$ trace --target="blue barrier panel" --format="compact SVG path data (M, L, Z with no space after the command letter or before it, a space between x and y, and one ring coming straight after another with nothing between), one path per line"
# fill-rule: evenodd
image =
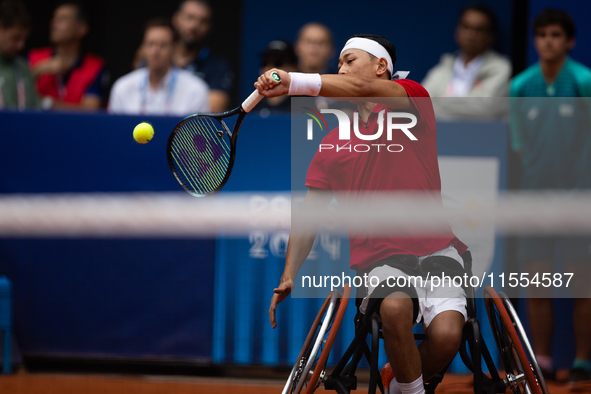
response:
M15 333L24 354L40 354L90 356L163 357L209 360L211 356L213 305L214 240L157 239L1 239L0 244L0 274L6 274L14 283ZM0 193L180 191L168 168L165 155L167 136L180 119L175 117L113 116L102 114L12 113L0 111ZM140 145L132 139L132 130L141 120L154 124L155 137L148 145Z
M138 239L112 240L65 240L61 239L33 240L0 240L0 271L14 282L15 333L23 354L40 354L90 356L162 357L199 359L208 360L211 352L213 257L213 241Z
M109 191L118 192L179 190L168 168L165 155L165 147L168 136L180 119L175 117L118 116L70 113L69 114L0 112L0 134L2 138L0 153L3 169L0 181L0 193L85 192L100 192ZM155 136L149 144L141 145L134 141L132 134L134 126L144 120L152 123L155 129Z

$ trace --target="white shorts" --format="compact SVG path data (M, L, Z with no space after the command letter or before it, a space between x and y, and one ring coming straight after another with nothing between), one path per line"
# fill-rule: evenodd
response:
M419 305L419 310L415 325L422 321L426 329L439 313L450 310L454 310L460 312L467 321L467 307L465 291L462 287L450 286L435 286L430 279L421 281L417 280L415 288L417 292ZM380 284L393 277L404 277L408 278L411 276L398 269L387 265L372 268L367 278L377 277L378 281L374 279L368 282L368 295L364 298L360 307L361 312L364 314L371 294L376 288L369 283ZM429 255L419 257L419 264L425 257L438 256L445 256L453 258L459 262L463 268L463 261L456 249L452 245Z

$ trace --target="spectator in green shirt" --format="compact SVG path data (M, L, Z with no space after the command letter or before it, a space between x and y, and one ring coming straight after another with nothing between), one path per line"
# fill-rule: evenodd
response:
M28 62L17 53L23 49L30 27L30 18L22 1L18 0L6 0L0 4L0 108L17 108L21 110L32 107L39 107L39 101L34 86L34 81L28 66Z
M523 171L522 188L526 190L591 190L591 135L589 131L589 99L583 99L591 96L591 69L568 56L575 44L576 27L572 17L563 10L548 8L541 11L533 23L534 43L539 61L512 79L510 91L512 147L522 158ZM573 323L576 352L569 378L570 383L591 380L591 287L588 282L591 275L591 237L583 233L577 236L519 237L517 247L517 259L523 263L526 271L531 275L557 272L557 267L553 265L556 256L564 260L566 272L573 272L573 282L570 286L575 295L573 310ZM554 331L554 308L551 288L528 286L529 317L534 351L545 378L552 380L555 376L552 356Z

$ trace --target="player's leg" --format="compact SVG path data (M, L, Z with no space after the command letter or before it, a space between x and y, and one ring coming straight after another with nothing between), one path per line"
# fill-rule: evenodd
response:
M427 290L428 286L418 290L421 295L418 300L427 339L423 341L418 349L414 345L414 335L410 332L412 325L406 327L400 324L395 327L398 332L398 336L394 333L390 333L384 329L384 318L382 314L382 330L384 334L384 342L387 354L395 377L390 384L391 394L398 392L396 386L402 389L411 382L418 386L444 368L454 357L457 353L461 343L463 327L467 318L465 294L463 288L449 287L436 287L431 290ZM396 306L405 319L409 317L410 304L408 296L404 295L407 301L405 306L401 303ZM387 342L387 334L398 341L397 347L390 347ZM402 351L411 356L409 358L395 354ZM421 364L419 369L416 364L417 353ZM394 305L395 300L386 300L390 306ZM403 366L397 366L400 362ZM394 311L393 306L390 313Z
M384 346L395 378L385 384L390 387L389 394L419 394L424 393L420 354L416 345L412 328L418 320L420 299L416 288L409 281L405 281L405 287L392 286L391 278L410 277L399 269L386 265L372 269L368 276L378 278L373 282L380 284L374 288L370 285L368 289L369 295L362 304L361 309L363 313L371 313L364 305L371 309L365 301L372 298L380 301L378 310L382 324L382 332L384 339Z
M420 310L422 314L423 326L426 338L419 346L422 362L423 376L425 380L429 379L450 363L457 353L461 345L463 328L467 319L467 308L466 295L464 289L448 283L440 286L428 287L424 298L420 300ZM459 255L455 258L460 259Z
M401 383L408 383L416 381L421 375L421 357L414 339L413 327L414 323L413 316L413 303L411 298L407 294L400 292L395 292L384 299L381 304L380 309L380 315L382 322L382 331L384 338L384 347L390 363L398 382Z
M429 379L448 365L455 356L460 348L462 337L462 332L465 322L465 316L457 310L448 310L437 315L426 328L425 333L427 337L419 346L419 351L421 356L422 364L423 377L425 381Z
M448 365L456 355L461 345L463 328L467 319L467 305L465 289L454 286L451 281L452 273L450 279L438 284L432 281L424 283L418 294L425 294L419 301L420 312L422 316L424 331L427 338L418 346L422 361L423 379L428 380ZM463 260L454 247L450 246L421 259L420 260L423 267L430 267L442 269L449 275L453 270L454 265L449 265L454 259L459 267ZM441 264L447 264L447 268L441 268ZM450 261L441 261L442 256ZM434 276L438 274L432 272Z

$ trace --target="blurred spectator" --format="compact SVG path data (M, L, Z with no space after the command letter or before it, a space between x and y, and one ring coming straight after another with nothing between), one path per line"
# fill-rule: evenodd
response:
M460 50L453 54L443 54L439 63L428 72L422 83L432 97L507 97L508 93L509 80L511 76L511 63L504 57L491 49L496 39L497 21L495 14L488 6L476 4L467 6L461 11L456 28L455 38ZM492 118L501 116L506 114L506 106L483 100L455 100L435 99L433 103L435 112L438 117L450 119L457 118Z
M562 10L545 9L535 18L533 26L534 44L539 61L515 77L511 84L511 125L512 147L523 158L523 171L522 188L530 190L551 189L591 189L591 139L589 119L589 100L579 97L591 97L591 70L570 58L569 53L575 45L575 25L571 16ZM573 273L571 287L575 295L573 320L576 355L568 381L575 382L590 379L591 335L591 288L588 283L591 276L591 236L543 237L522 237L518 239L517 256L531 277L538 273L540 278L547 273L556 272L553 265L557 249L565 263L565 272ZM530 285L528 289L529 316L534 349L537 359L545 377L554 378L552 347L554 320L552 289Z
M103 98L105 93L106 78L105 63L103 59L83 50L83 41L89 32L88 13L81 5L73 2L65 2L55 9L50 28L50 41L53 46L45 48L35 49L30 52L29 59L33 75L37 78L37 88L44 108L62 108L99 109L102 105Z
M23 3L18 0L6 0L0 4L0 108L17 108L21 110L27 107L38 107L38 100L34 85L34 81L26 61L17 54L23 49L31 24L30 18Z
M264 52L261 53L261 66L259 72L260 75L272 68L279 68L287 72L293 72L297 71L298 60L292 45L289 42L281 40L275 40L270 42ZM265 98L255 107L262 117L267 117L272 113L280 112L287 113L291 112L291 103L290 96L284 96L269 98Z
M209 92L207 85L202 79L185 70L180 70L172 65L174 38L174 31L170 23L166 18L150 20L146 25L144 32L144 37L141 50L145 58L146 67L136 70L118 79L113 86L108 106L109 112L128 114L146 114L177 115L184 116L209 110L208 96Z
M183 0L180 4L178 10L173 16L172 22L179 39L174 49L173 61L176 66L190 71L205 81L208 85L210 90L209 97L209 104L212 112L218 112L228 109L230 102L230 96L234 81L234 76L227 62L223 59L212 54L209 48L205 46L205 40L212 25L212 11L210 3L206 0Z
M298 71L306 73L336 74L336 70L330 65L330 61L334 56L335 52L332 33L329 28L322 24L315 22L311 22L300 28L295 45L295 52L298 57Z

